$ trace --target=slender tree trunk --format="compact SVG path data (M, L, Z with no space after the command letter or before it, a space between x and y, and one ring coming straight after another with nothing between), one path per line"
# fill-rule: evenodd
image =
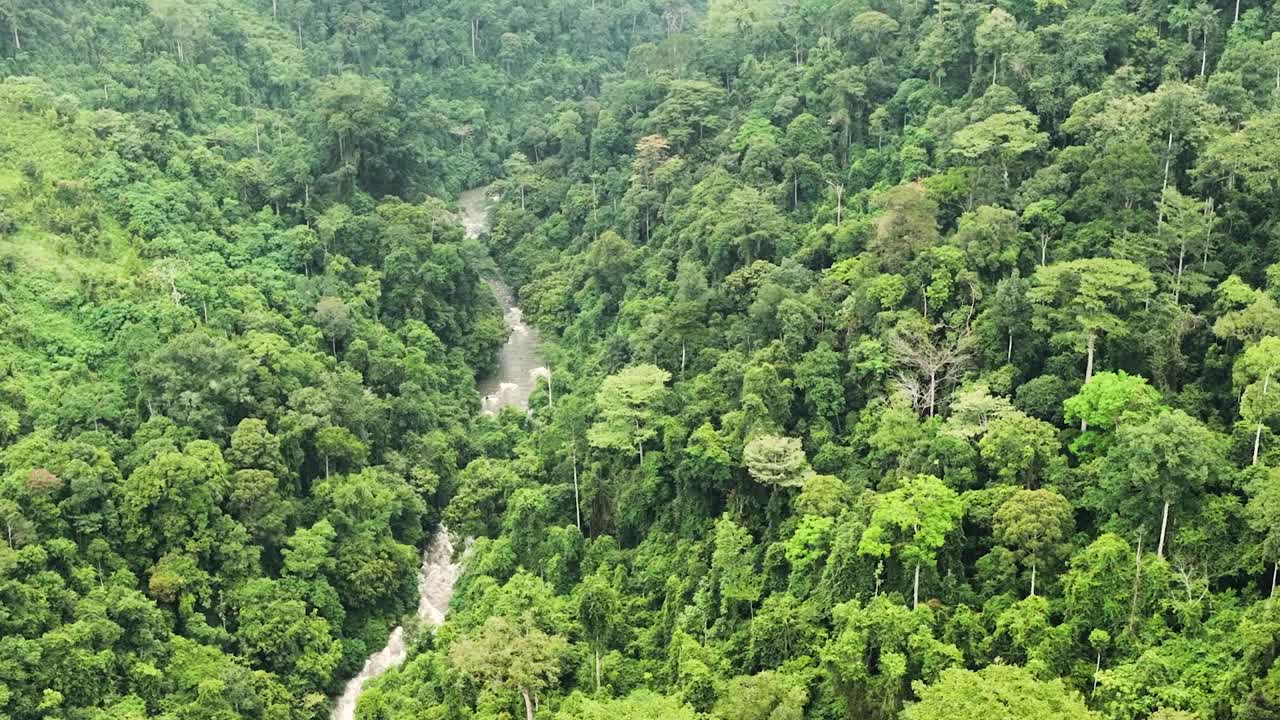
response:
M523 698L526 712L526 720L533 720L534 716L534 703L530 691L523 686L519 686L519 690Z
M913 591L913 610L918 608L920 572L920 564L917 563L914 570Z
M1261 433L1263 429L1263 422L1260 417L1256 425L1251 464L1257 464L1259 456ZM1269 383L1271 375L1271 371L1269 369L1264 379L1263 395L1264 401L1269 389Z
M1181 280L1184 270L1186 247L1185 239L1180 246L1180 250L1177 269L1175 279L1175 305L1179 303L1180 298Z
M1048 233L1041 233L1041 242L1040 265L1042 266L1046 265L1047 255L1047 246L1049 242L1049 238Z
M273 20L278 19L278 0L272 0Z
M1007 355L1006 362L1011 364L1011 360L1013 347L1014 343L1013 333L1010 328L1008 335L1008 340Z
M1100 671L1100 666L1102 651L1098 650L1095 665L1095 671L1093 681L1093 685L1091 693L1096 692L1096 689L1099 682L1098 675Z
M926 401L928 402L929 417L933 418L935 414L936 394L936 386L937 382L936 371L931 370L929 374L929 381Z
M1200 71L1200 77L1204 77L1207 65L1207 34L1208 30L1206 26L1202 31L1202 63Z
M576 442L571 442L571 460L574 489L576 522L579 533L582 533L580 503L578 475L576 463Z
M595 689L597 693L599 693L601 681L600 682L601 674L601 661L600 652L597 646L594 653L594 671Z
M1168 135L1165 164L1164 162L1164 174L1162 186L1162 195L1168 186L1171 162L1173 135L1171 130ZM1163 216L1163 209L1160 210L1160 222L1162 222Z
M1236 0L1233 20L1233 24L1239 21L1240 7L1240 0Z
M1280 559L1273 564L1273 573L1271 587L1270 597L1274 598L1276 593L1277 581L1277 577L1280 572Z
M325 476L327 480L330 476L330 462L329 458L326 454L324 457Z
M1134 624L1136 619L1137 604L1141 578L1141 560L1142 536L1139 535L1135 556L1135 577L1132 594L1131 603L1131 610L1128 625L1128 632L1132 633Z
M1033 562L1031 568L1032 573L1031 578L1031 583L1030 596L1035 598L1036 578L1037 567L1035 562Z
M1085 376L1086 385L1091 379L1093 375L1096 344L1096 334L1091 330L1087 337L1087 358ZM1080 428L1082 433L1087 430L1087 421L1082 418Z
M1170 500L1165 500L1163 505L1161 527L1157 551L1157 556L1163 559L1163 553L1169 513L1170 504Z
M1087 360L1085 376L1086 385L1092 378L1094 370L1094 363L1096 347L1096 332L1090 331L1087 337Z
M19 33L15 8L15 13L11 20L11 27L16 50L20 51L22 48Z
M1213 220L1212 218L1214 205L1214 199L1211 197L1206 200L1205 212L1206 220L1206 236L1202 254L1202 272L1207 272L1207 260L1212 244Z

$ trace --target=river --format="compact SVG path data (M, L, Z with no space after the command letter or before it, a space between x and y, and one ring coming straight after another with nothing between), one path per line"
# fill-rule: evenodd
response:
M482 397L482 413L491 416L507 405L527 411L528 400L538 377L547 376L548 372L536 351L539 340L536 330L527 325L509 287L499 279L491 278L485 280L500 304L511 335L499 352L497 369L493 376L482 380L477 384ZM423 554L418 576L419 603L416 614L422 628L435 627L443 623L454 588L462 569L461 562L455 559L455 549L447 528L440 525ZM407 654L403 627L396 627L390 635L386 646L368 658L359 674L349 681L337 701L331 717L335 720L354 720L357 701L367 682L404 662ZM462 193L457 200L466 234L474 238L488 231L495 199L489 195L487 188L476 188Z
M537 331L524 321L522 310L515 303L513 293L509 286L499 278L486 278L486 282L499 302L510 334L504 346L499 350L497 371L491 376L479 381L478 389L482 397L482 414L495 415L501 408L509 406L528 411L528 401L539 377L549 377L549 370L537 351L540 341ZM483 187L461 193L458 203L463 212L464 225L469 236L476 237L489 229L492 208L495 200Z

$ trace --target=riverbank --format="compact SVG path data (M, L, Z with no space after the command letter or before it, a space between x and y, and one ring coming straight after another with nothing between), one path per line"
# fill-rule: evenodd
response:
M524 322L522 310L517 306L511 289L500 279L490 278L485 281L500 304L509 333L507 341L499 351L497 367L492 375L478 382L477 388L482 397L482 414L493 415L506 406L527 410L529 397L536 385L537 378L548 375L548 370L538 352L540 340L537 331ZM418 576L419 601L416 616L421 628L435 628L444 621L456 582L461 574L462 564L454 560L455 548L447 529L441 524L424 553ZM356 706L367 682L402 664L408 656L403 627L395 627L383 648L369 657L360 672L348 682L335 704L331 720L354 720ZM490 194L487 186L462 192L457 202L462 214L461 220L468 238L476 238L489 230L497 198Z

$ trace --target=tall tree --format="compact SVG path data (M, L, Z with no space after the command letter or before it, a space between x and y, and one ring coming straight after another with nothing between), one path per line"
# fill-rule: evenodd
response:
M996 512L993 519L996 539L1003 544L1008 545L1018 553L1022 562L1030 565L1031 573L1030 595L1035 596L1037 568L1052 559L1063 554L1069 547L1067 543L1074 526L1073 510L1069 502L1059 494L1050 490L1022 490L1009 497Z
M918 475L905 482L901 488L882 495L877 498L871 519L859 543L859 553L883 558L892 554L897 555L904 566L912 568L913 579L912 608L919 606L920 573L923 565L935 565L937 551L944 545L947 536L955 527L963 511L963 503L957 494L934 476Z
M1132 308L1138 307L1154 290L1154 284L1147 270L1129 261L1101 258L1087 258L1041 267L1034 273L1028 298L1037 308L1032 324L1042 331L1048 330L1055 345L1079 349L1082 344L1086 354L1085 383L1093 377L1097 341L1101 336L1122 337L1131 331L1125 317Z
M1154 505L1160 508L1157 556L1164 557L1171 506L1191 504L1199 500L1203 492L1211 487L1227 466L1221 438L1197 420L1180 410L1164 410L1144 423L1123 426L1117 432L1116 440L1105 458L1097 507L1105 510L1123 508L1133 510Z
M606 644L622 619L622 600L611 578L600 572L583 579L575 590L578 618L588 637L594 654L594 678L596 692L600 690L601 674L601 656Z
M596 396L600 419L588 431L588 439L593 446L606 449L636 450L641 464L644 459L644 442L656 436L657 430L653 425L655 406L661 399L665 391L665 384L670 378L670 373L653 365L646 364L629 367L606 378Z
M561 661L570 649L567 641L559 635L549 635L536 626L531 616L526 616L516 619L499 616L489 617L478 631L454 643L449 650L449 661L462 672L495 688L517 691L524 702L526 720L533 720L535 712L535 700L540 693L554 684L558 676Z

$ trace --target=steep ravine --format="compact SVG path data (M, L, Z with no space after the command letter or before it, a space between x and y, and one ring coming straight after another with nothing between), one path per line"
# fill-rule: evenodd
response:
M493 414L508 406L525 409L538 377L546 375L547 370L537 351L539 339L536 331L523 322L521 309L515 305L511 289L498 278L486 279L501 306L511 335L499 352L497 369L492 376L481 381L477 387L482 396L482 413ZM418 576L419 599L417 617L423 627L435 627L443 622L455 584L462 571L461 563L455 561L453 540L442 524L437 529L424 553ZM385 647L369 657L360 672L348 682L332 713L333 720L354 720L357 702L367 682L404 662L407 654L403 627L397 627L392 632ZM493 201L484 187L463 192L458 199L468 237L475 237L489 230Z

